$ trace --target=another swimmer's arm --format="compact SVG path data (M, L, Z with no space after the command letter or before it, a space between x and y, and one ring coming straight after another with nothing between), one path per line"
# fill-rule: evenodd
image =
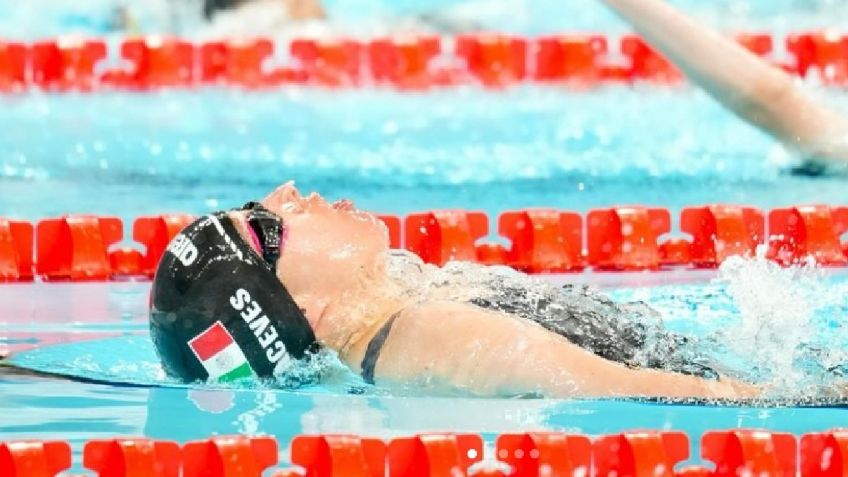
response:
M601 358L536 325L469 305L446 302L435 302L408 308L397 318L376 365L376 382L406 383L436 388L447 387L487 396L539 392L550 397L637 396L701 397L740 397L754 393L753 389L736 388L728 381L707 381L696 377L650 370L635 370Z
M689 78L740 117L766 131L810 161L825 160L831 164L848 165L848 118L809 97L790 75L764 61L735 42L695 21L662 0L601 0L633 25L635 29L686 73Z

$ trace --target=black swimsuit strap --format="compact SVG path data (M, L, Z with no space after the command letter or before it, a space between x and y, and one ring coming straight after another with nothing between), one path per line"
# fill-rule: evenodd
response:
M390 317L374 336L369 343L367 347L366 352L361 363L361 373L364 380L370 384L374 384L374 376L376 364L384 344L388 336L393 324L401 312L399 311Z

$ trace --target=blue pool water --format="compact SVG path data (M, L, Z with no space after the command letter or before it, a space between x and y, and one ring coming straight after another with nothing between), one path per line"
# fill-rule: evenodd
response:
M430 208L483 209L491 214L532 205L584 211L594 207L635 203L673 208L714 202L751 204L765 208L804 203L846 203L846 178L806 178L785 173L791 160L770 139L731 116L704 95L690 88L612 87L582 93L524 85L499 93L472 88L407 95L375 90L335 92L294 89L251 94L220 90L142 94L46 95L36 93L0 99L0 216L35 219L72 212L119 215L128 221L139 215L176 211L197 213L233 206L262 195L281 182L294 178L302 189L319 191L331 198L353 198L361 208L399 214ZM341 369L322 387L291 390L175 386L163 381L147 340L146 283L0 285L0 351L16 350L15 362L36 369L117 381L114 385L58 379L5 370L0 373L0 438L65 438L79 448L84 440L121 434L185 440L233 432L270 433L285 441L301 432L351 432L387 436L430 430L457 430L488 433L550 429L598 434L636 428L682 429L696 435L709 428L763 427L800 433L844 424L844 410L837 407L678 405L596 400L482 399L401 396L397 391L368 388ZM848 281L844 273L774 270L754 260L722 271L723 281L711 284L715 272L623 275L572 275L553 279L603 284L618 300L644 300L661 311L669 327L710 340L729 366L786 382L798 376L815 376L816 366L842 364L848 339L843 326L848 309ZM423 12L438 4L461 18L468 11L490 28L530 34L564 30L621 31L623 25L593 2L581 0L520 2L335 0L328 3L334 23ZM780 32L829 25L845 11L843 2L815 0L686 2L674 2L728 29L743 28ZM70 31L110 34L107 19L113 2L102 0L58 6L55 1L0 2L0 30L6 37L30 39ZM136 2L146 31L160 31L168 23L160 2ZM848 112L845 91L811 87L816 95ZM787 348L819 349L817 364L787 358Z
M439 17L438 23L513 33L536 34L565 31L623 31L628 27L606 10L598 0L416 0L323 0L333 31L367 34L396 30L398 20L416 16ZM175 2L167 0L88 0L84 2L59 2L52 0L30 0L23 5L13 0L0 0L0 30L8 38L27 39L59 35L71 32L99 35L115 34L113 20L115 8L120 5L127 6L139 31L147 33L173 32L190 36L202 31L199 14L200 1ZM840 0L718 0L707 2L696 0L671 0L673 4L680 6L701 20L730 29L778 31L813 28L840 27L839 19L845 18L848 7Z
M716 202L749 204L767 208L802 203L844 203L844 178L805 178L786 173L788 159L771 139L727 113L703 94L687 88L676 90L613 87L591 92L569 92L529 85L504 92L486 92L475 88L406 95L384 91L329 92L297 89L251 94L220 90L147 94L46 95L0 98L0 142L5 148L0 160L0 209L6 215L32 219L69 212L93 212L131 217L165 211L199 212L231 206L263 195L282 182L295 179L302 190L317 190L331 198L348 197L365 209L402 214L425 208L483 209L491 213L528 206L546 206L582 211L593 207L637 203L674 208ZM830 88L817 93L848 111L846 92Z

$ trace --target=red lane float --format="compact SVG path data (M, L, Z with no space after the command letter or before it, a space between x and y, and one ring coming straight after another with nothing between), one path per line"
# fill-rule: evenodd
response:
M639 37L634 35L625 35L620 41L621 52L629 61L630 80L642 80L653 81L670 84L681 82L684 78L683 74L669 61Z
M659 236L670 231L670 213L667 209L638 207L619 207L610 209L591 210L587 216L587 258L590 265L602 270L638 270L657 269L661 264L661 257L657 241Z
M502 244L488 243L483 243L476 246L477 263L489 266L492 265L506 265L509 261L509 252Z
M660 258L660 262L662 266L672 266L689 265L692 261L692 244L687 240L680 238L672 238L660 244L659 248Z
M769 230L769 249L766 257L784 265L799 263L809 257L814 258L817 263L825 265L847 265L848 260L840 240L841 236L848 231L848 207L830 207L822 205L813 205L773 210L768 214Z
M650 430L632 431L598 437L552 432L532 432L497 436L493 455L484 460L483 440L479 434L434 433L394 438L386 444L383 440L352 435L296 436L291 443L291 462L297 469L267 470L278 462L278 443L272 437L218 436L202 441L187 442L182 448L175 442L120 438L90 441L85 444L82 464L102 477L165 477L181 475L185 477L258 477L266 473L278 477L430 477L499 476L530 477L582 475L596 477L617 476L686 477L790 476L813 477L842 476L848 469L848 430L838 429L801 435L799 446L793 434L745 428L706 432L701 438L701 456L714 467L692 466L674 469L690 455L689 438L683 432ZM51 477L71 466L71 448L65 441L21 441L0 443L0 475L12 477Z
M709 205L711 206L683 208L680 217L680 230L693 236L690 248L690 262L699 267L715 267L734 255L754 256L758 245L765 242L765 220L763 212L755 208L724 205Z
M100 217L88 215L75 215L62 218L42 220L36 226L36 273L46 281L61 280L83 281L88 280L105 280L111 277L112 272L107 250L109 246L120 241L123 236L123 225L120 219L115 217Z
M741 475L767 475L773 477L792 477L796 475L797 463L797 444L793 434L753 430L709 431L703 435L701 442L701 454L703 458L715 464L715 470L711 475L715 477L737 477Z
M0 41L0 92L17 92L25 89L27 83L28 51L28 47L21 43L13 43Z
M836 85L843 85L848 84L848 36L832 31L819 32L790 35L787 39L787 50L793 54L796 62L795 69L803 77L807 77L814 70L825 84Z
M445 82L438 79L430 67L432 60L441 53L441 41L439 37L430 36L393 39L389 38L383 38L372 41L367 45L367 55L373 82L379 85L387 84L402 90L416 90L425 89L437 85L441 85Z
M142 272L144 259L143 255L139 250L129 247L121 247L108 253L109 262L112 274L112 279L116 280L144 278L152 278L149 274Z
M331 477L335 476L358 477L385 477L387 446L382 440L363 438L347 435L324 435L322 436L299 436L294 438L291 445L291 462L305 470L305 477Z
M822 433L809 433L802 436L800 440L800 476L805 477L836 477L848 474L848 430L836 430Z
M20 221L16 221L0 218L0 282L9 281L28 281L33 279L33 233L34 229L31 223Z
M469 466L483 459L483 442L481 436L474 434L423 434L413 437L392 439L388 447L388 477L439 477L448 476L461 477L467 475Z
M759 56L766 56L772 53L774 48L774 42L772 37L770 34L758 33L743 33L735 35L735 40L742 46Z
M70 90L91 91L96 87L97 81L95 70L96 64L106 57L106 44L101 40L85 40L74 38L66 38L57 40L40 42L33 44L30 53L30 66L32 73L32 82L41 89L64 91Z
M195 441L185 444L182 449L183 469L182 477L261 477L264 470L278 463L278 454L277 441L270 437L220 436L204 441Z
M670 212L663 208L620 207L590 211L586 217L586 240L583 239L583 220L579 214L548 209L533 209L505 212L498 217L498 234L511 242L508 248L498 243L477 243L489 234L488 217L482 212L448 210L411 214L404 219L390 215L378 216L387 226L391 248L403 247L417 254L427 263L442 265L453 259L491 265L507 265L529 273L544 273L578 271L588 267L598 270L651 270L674 265L693 265L697 267L716 267L732 255L753 256L766 237L768 246L766 257L783 265L792 265L811 257L821 265L848 266L848 242L841 237L848 232L848 207L806 206L772 210L768 216L769 233L765 236L763 212L751 207L722 205L683 208L680 215L680 230L692 236L692 241L675 237L659 243L659 237L670 231ZM121 221L115 217L75 216L40 221L36 228L35 262L32 255L33 241L32 225L0 219L0 281L32 280L34 272L45 280L120 280L152 277L161 257L169 243L194 217L185 213L137 218L133 226L133 238L144 250L133 247L112 248L123 236ZM193 253L189 246L177 246L176 253Z
M491 34L482 35L461 35L456 38L455 53L458 58L462 59L467 70L472 77L487 87L500 88L524 80L527 75L527 59L528 41L522 38Z
M71 466L71 449L68 443L64 441L22 441L16 442L0 443L0 474L4 477L53 477L60 472L67 469Z
M602 60L608 51L608 43L606 38L600 35L587 36L571 35L559 35L539 38L536 43L534 79L541 82L570 81L590 85L600 81L604 77Z
M163 254L171 240L181 231L195 220L194 215L184 214L167 214L158 216L140 217L133 222L133 240L145 246L145 252L141 260L141 266L138 272L152 277ZM182 249L181 253L191 253Z
M558 272L580 270L585 266L582 254L582 219L579 214L571 212L562 212L550 209L532 209L523 211L507 212L500 215L498 221L498 230L500 235L510 240L512 245L506 254L506 264L523 271L531 273Z
M587 436L548 432L537 432L522 434L503 434L498 437L496 443L496 456L498 460L511 466L512 470L511 476L518 477L529 477L590 475L592 451L592 445L590 440Z
M377 217L385 224L388 230L389 242L390 248L401 248L402 242L401 229L402 231L402 221L400 217L389 215L378 215Z
M143 277L152 278L162 256L170 241L184 228L194 221L195 217L188 214L165 214L154 217L138 217L133 224L133 239L146 248L144 253L134 248L124 247L109 252L109 256L113 277L120 279L124 278ZM176 246L175 253L189 255L197 252L184 242Z
M274 43L268 38L255 38L203 43L199 48L198 71L198 81L205 83L221 83L233 85L249 89L257 89L276 85L283 81L285 73L278 71L270 71L265 65L274 53Z
M101 477L179 477L181 468L181 451L178 443L167 441L158 441L142 438L131 439L127 438L120 439L88 441L85 445L83 455L83 467L93 470Z
M370 79L370 84L389 85L401 90L420 90L435 86L447 86L471 80L492 88L501 88L529 79L541 82L564 82L592 86L604 81L679 83L684 78L674 66L639 37L627 34L619 39L617 52L608 51L615 39L600 35L565 34L528 38L489 33L461 35L453 39L454 49L442 58L442 38L431 36L380 38L364 43L348 39L297 39L279 49L289 51L294 63L272 68L267 64L274 56L275 44L267 38L213 41L195 45L182 39L153 36L125 40L121 46L121 57L131 63L129 69L112 69L97 77L96 66L107 55L103 40L62 39L39 42L34 44L0 43L0 92L18 91L31 85L52 90L91 90L103 85L125 89L140 90L222 83L252 89L302 83L331 87L358 86ZM776 65L792 73L807 77L813 71L828 85L848 85L848 36L828 31L789 35L786 39L787 49L793 57L792 65ZM766 33L744 33L735 36L737 43L764 58L773 52L775 39ZM620 53L627 60L624 66L615 57Z
M452 211L434 211L430 212L408 215L405 221L405 248L419 255L426 263L442 265L452 260L471 261L476 261L478 256L477 248L474 243L489 233L488 217L482 212Z
M354 86L360 84L362 60L362 46L359 42L344 39L328 40L297 39L290 44L290 53L299 63L295 70L302 71L305 79L309 83L327 87L333 87Z
M114 87L140 90L155 89L165 87L188 87L194 82L195 48L192 43L178 39L155 36L150 36L143 38L125 40L121 46L121 57L129 61L133 66L128 70L113 70L105 72L101 79L105 83Z
M593 442L592 447L594 466L592 470L592 477L603 477L615 475L622 476L637 476L670 477L674 476L674 465L689 458L689 441L687 435L681 432L668 432L646 431L644 432L628 432L620 434L600 437Z

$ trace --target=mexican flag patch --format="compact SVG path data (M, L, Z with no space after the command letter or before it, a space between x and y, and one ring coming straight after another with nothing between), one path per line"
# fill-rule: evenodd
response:
M226 382L254 376L253 371L242 351L227 329L219 321L188 342L189 346L205 368L210 378L219 381Z

